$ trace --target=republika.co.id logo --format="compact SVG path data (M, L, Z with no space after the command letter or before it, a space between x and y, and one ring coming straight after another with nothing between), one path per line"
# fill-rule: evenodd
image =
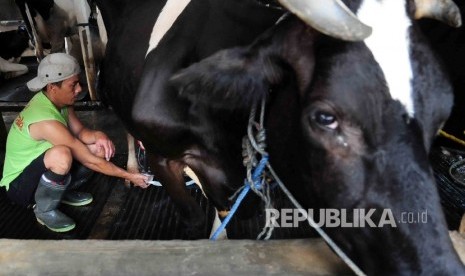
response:
M320 209L315 212L313 209L303 210L305 209L265 209L266 217L266 227L299 227L299 223L306 221L308 216L320 227L380 227L396 227L400 223L428 223L428 218L427 211L401 212L399 217L396 220L391 209L334 209L330 208L326 209Z

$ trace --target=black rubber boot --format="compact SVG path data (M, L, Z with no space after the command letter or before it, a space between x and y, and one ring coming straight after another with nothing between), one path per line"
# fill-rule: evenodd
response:
M89 204L93 201L93 197L90 193L74 191L85 183L91 178L94 173L93 171L78 163L77 166L71 170L71 175L72 181L65 193L61 203L73 206L83 206Z
M34 211L37 221L51 230L55 232L66 232L75 228L75 222L70 218L58 210L57 208L67 187L70 183L71 177L67 176L64 182L64 185L60 185L44 180L42 177L38 185L35 195L36 204L34 207Z

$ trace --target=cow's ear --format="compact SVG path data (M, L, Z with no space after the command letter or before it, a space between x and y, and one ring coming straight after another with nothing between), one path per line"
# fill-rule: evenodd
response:
M220 108L248 108L255 102L265 96L273 84L279 83L283 76L283 72L277 59L270 55L258 52L252 53L249 48L233 48L221 51L187 68L180 71L171 78L170 82L177 90L180 96L187 99L192 102L201 103Z

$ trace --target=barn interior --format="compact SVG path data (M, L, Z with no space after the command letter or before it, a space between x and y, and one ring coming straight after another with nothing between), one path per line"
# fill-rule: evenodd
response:
M75 229L66 233L58 233L50 231L38 223L32 211L13 204L8 200L5 189L0 189L0 239L25 240L117 240L123 243L129 240L137 241L184 240L188 239L180 220L179 213L163 187L152 186L145 190L137 189L116 178L98 174L91 178L81 190L94 194L94 202L88 206L78 208L67 206L60 207L75 220L77 225ZM423 19L422 26L435 51L449 73L453 86L455 95L454 106L449 119L436 139L430 154L430 158L447 223L450 230L458 230L462 216L465 212L465 125L463 121L465 114L465 72L462 67L465 62L465 27L454 29L432 20ZM29 50L24 53L21 62L30 69L27 74L11 79L6 79L0 76L0 110L5 128L0 131L0 163L3 168L6 132L19 112L33 95L24 84L36 75L38 63L33 51ZM77 105L78 117L88 126L95 129L102 129L115 143L117 151L112 161L120 167L126 167L128 151L124 127L112 110L98 101L93 101L87 92L85 96ZM239 220L233 217L228 227L228 238L234 240L254 240L263 229L265 221L263 212L259 212L254 218L247 220ZM275 228L271 240L307 239L316 236L310 226L303 224L298 228ZM0 31L17 27L22 19L10 2L2 1L0 5ZM191 194L201 206L209 220L204 229L204 239L208 239L214 217L213 207L195 184L188 187ZM272 198L277 206L292 206L279 187L272 190ZM457 2L461 9L463 18L465 18L465 4ZM85 75L81 76L84 89L88 89ZM10 240L0 241L11 247ZM279 243L272 250L282 250ZM186 241L185 247L193 246ZM166 245L166 250L172 245Z

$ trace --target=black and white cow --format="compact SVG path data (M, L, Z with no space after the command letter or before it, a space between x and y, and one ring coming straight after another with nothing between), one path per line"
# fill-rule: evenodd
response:
M21 26L16 30L12 30L0 32L0 76L5 79L18 76L27 73L28 69L26 65L20 64L18 63L20 58L23 53L29 46L29 38L27 33L25 29Z
M428 159L428 154L433 137L448 116L452 103L452 90L446 77L420 32L414 19L426 16L449 19L459 25L460 19L452 2L437 1L444 6L434 9L436 1L401 1L379 0L344 1L349 10L340 1L279 1L313 27L290 15L275 23L284 12L251 0L229 1L176 1L181 7L179 16L161 28L169 31L162 34L152 34L152 27L161 25L156 17L165 18L172 1L126 1L120 13L112 15L109 37L100 86L107 99L133 134L141 140L152 155L151 166L183 214L195 227L202 216L200 209L185 190L182 174L183 166L189 166L199 178L208 197L219 210L228 210L232 204L229 198L243 183L245 170L242 166L241 141L246 132L248 115L252 105L264 98L266 103L267 150L270 154L270 161L279 175L305 208L331 208L351 210L378 210L371 218L379 221L382 210L391 210L397 224L378 227L326 228L327 232L364 272L371 275L416 274L462 275L465 271L451 245ZM404 212L427 212L426 223L401 223ZM369 34L368 28L354 18L349 9L363 22L372 27L372 35L362 41L352 42L339 39L359 40ZM254 200L244 202L239 213L247 213ZM97 1L105 16L106 2ZM443 17L445 9L451 8L449 14Z
M78 60L82 65L84 61L82 55L80 41L78 30L78 24L88 24L91 13L91 8L87 0L15 0L29 32L32 36L34 33L32 26L26 11L26 3L30 12L33 22L37 37L34 38L41 42L37 47L39 59L43 57L42 48L50 48L50 53L63 52L66 50ZM89 36L90 37L94 55L96 60L101 61L103 54L103 46L98 37L98 32L95 28L91 28ZM65 50L65 38L69 38L68 48Z
M0 32L0 57L4 58L4 59L8 60L12 58L16 59L20 57L23 53L29 46L29 38L27 32L24 28L24 26L19 26L16 30L12 30L8 31Z

